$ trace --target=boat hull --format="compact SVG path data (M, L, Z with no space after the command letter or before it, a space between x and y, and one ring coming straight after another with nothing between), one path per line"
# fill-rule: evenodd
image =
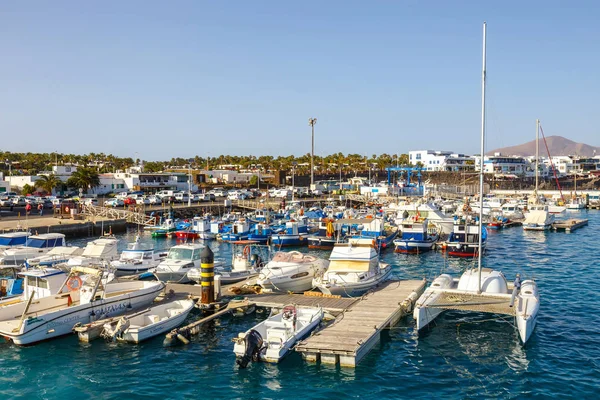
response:
M431 250L434 244L434 241L425 241L403 240L395 240L394 242L395 248L395 252L402 253L412 254L426 252Z
M125 331L122 335L117 337L117 341L122 342L133 343L135 344L152 338L170 331L175 328L183 324L192 309L194 305L193 301L189 301L190 304L183 310L176 315L146 326L140 327L131 327ZM149 312L152 313L152 308Z

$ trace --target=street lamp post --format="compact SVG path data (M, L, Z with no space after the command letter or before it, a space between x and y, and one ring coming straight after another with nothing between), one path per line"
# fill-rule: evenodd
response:
M293 162L292 165L292 201L294 201L295 188L295 184L294 180L295 176L295 168L297 163L295 162Z
M317 118L309 118L309 124L311 127L312 132L311 149L311 187L314 183L314 126L317 122Z

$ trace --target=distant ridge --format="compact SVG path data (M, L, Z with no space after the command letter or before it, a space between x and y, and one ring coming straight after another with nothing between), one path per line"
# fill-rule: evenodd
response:
M595 155L600 155L600 147L596 147L581 143L578 143L560 136L548 136L546 140L551 156L563 156L574 155L591 157ZM521 156L535 156L535 140L523 144L496 149L485 153L488 155L492 155L497 152L501 153L508 156L512 155ZM547 152L543 140L540 134L539 152L541 156L546 156Z

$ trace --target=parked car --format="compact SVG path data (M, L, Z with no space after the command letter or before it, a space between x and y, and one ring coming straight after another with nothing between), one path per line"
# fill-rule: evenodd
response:
M135 205L137 203L136 199L135 199L131 197L128 197L124 199L123 202L124 205Z
M154 195L151 195L147 197L147 199L150 205L159 204L161 203L160 199L158 196Z
M26 205L27 203L24 197L13 197L11 200L14 206L22 207Z
M204 194L200 196L202 196L202 200L207 201L215 201L216 199L216 197L214 193L210 193L210 192L208 193L204 193Z
M119 207L124 205L124 201L122 199L118 198L112 198L114 199L107 200L104 202L104 206L107 207Z
M83 204L89 205L98 206L98 200L95 198L85 198L81 199L81 201Z

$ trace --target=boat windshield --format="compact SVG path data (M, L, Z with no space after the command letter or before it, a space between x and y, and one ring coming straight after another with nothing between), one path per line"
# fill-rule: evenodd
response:
M121 254L121 259L124 260L141 260L143 255L143 253L138 251L123 251Z
M174 260L190 260L192 259L193 251L192 249L180 248L171 248L168 253L167 258L167 259Z
M27 247L40 248L54 247L61 244L60 238L45 239L31 238L27 240L26 245Z

